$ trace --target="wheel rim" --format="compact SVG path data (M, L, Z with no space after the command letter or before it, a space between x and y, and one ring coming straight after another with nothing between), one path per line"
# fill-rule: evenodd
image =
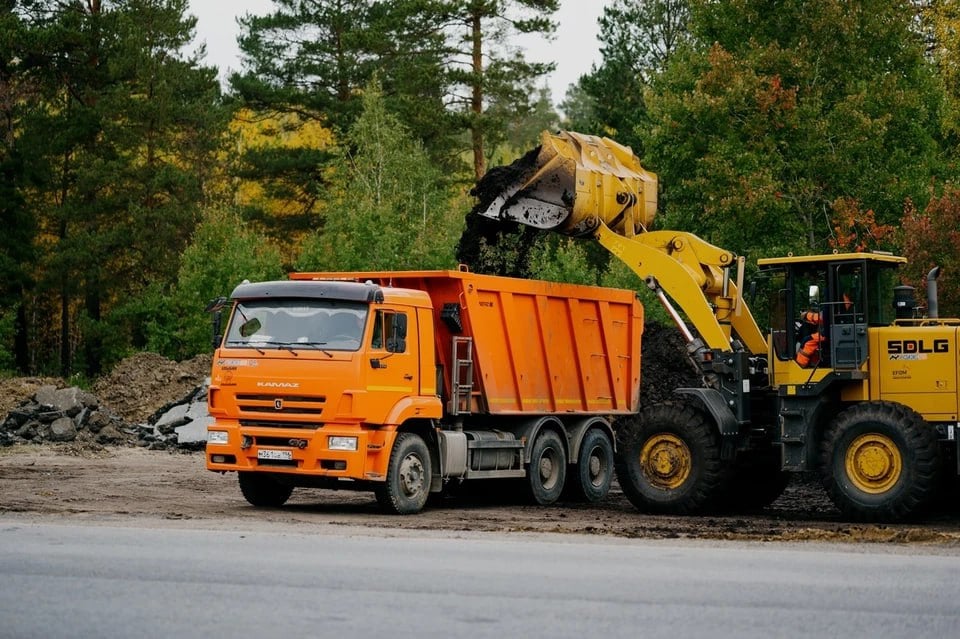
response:
M887 491L900 480L903 468L902 456L899 449L892 439L883 434L869 433L857 437L847 449L845 460L845 470L852 483L861 491L872 494L879 494Z
M690 476L692 461L692 456L689 448L683 440L677 436L669 433L662 433L651 436L644 444L640 453L640 465L645 476L652 486L663 489L675 489L682 485Z
M403 459L400 466L399 478L400 488L405 496L410 497L417 495L423 490L424 482L424 469L422 461L416 454L410 454Z
M548 448L543 451L538 463L538 470L540 482L544 489L549 490L553 489L558 480L559 474L559 465L556 451L552 448Z
M604 483L604 477L606 476L607 464L601 448L598 446L590 450L587 464L589 481L595 487L601 487Z

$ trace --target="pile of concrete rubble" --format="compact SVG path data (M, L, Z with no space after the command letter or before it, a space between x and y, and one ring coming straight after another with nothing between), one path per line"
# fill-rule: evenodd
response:
M198 371L209 371L209 358L178 364L151 354L141 354L122 362L111 376L97 383L93 389L105 389L103 395L111 398L108 402L78 387L61 387L51 384L43 385L7 413L0 425L0 446L22 443L71 442L83 445L138 445L153 449L200 449L205 442L207 425L212 422L207 411L206 396L209 379Z

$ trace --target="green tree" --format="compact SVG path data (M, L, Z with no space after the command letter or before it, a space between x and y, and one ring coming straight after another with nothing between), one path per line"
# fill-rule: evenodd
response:
M478 180L486 173L488 148L494 148L503 141L507 123L530 111L535 103L535 83L554 68L552 63L529 62L521 53L509 49L506 45L509 39L518 34L540 34L548 37L555 31L555 23L550 19L559 6L559 0L437 0L438 10L445 17L449 46L448 76L453 86L452 106L460 116L470 134L474 174Z
M924 201L929 181L942 171L939 127L943 96L913 25L914 13L906 2L883 0L796 0L778 3L775 12L762 0L734 0L719 3L699 0L691 3L691 44L674 55L645 98L651 124L642 128L646 164L660 173L665 211L660 224L697 232L719 245L738 252L825 251L832 236L834 202L856 200L864 211L874 211L878 225L895 222L905 200Z
M363 88L376 74L383 87L385 103L432 155L452 166L455 162L454 122L444 105L447 83L443 69L444 51L443 16L432 9L434 0L275 0L273 12L262 16L248 15L240 20L243 71L232 75L230 85L239 102L259 118L286 123L285 137L320 125L333 131L336 138L343 138L361 112ZM274 236L298 236L323 224L320 212L326 194L328 176L340 159L326 147L303 144L284 148L261 146L243 148L235 168L239 179L259 181L266 192L296 194L301 208L278 217L271 210L249 206L244 214Z
M670 58L689 37L687 26L689 16L688 0L616 0L605 8L599 21L602 61L570 87L562 108L574 129L612 137L642 153L641 137L636 130L644 120L645 109L643 94L652 76L664 69Z
M39 94L19 124L19 142L33 180L24 193L38 218L39 247L43 254L38 283L40 296L57 296L58 335L45 334L39 325L38 342L59 343L59 369L64 376L73 372L75 352L85 373L95 374L129 344L109 315L113 309L155 281L172 281L177 272L179 254L193 228L225 120L218 106L219 92L214 69L202 67L197 56L182 53L193 38L195 20L185 16L186 0L93 0L28 4L23 15L34 35L25 60L38 78Z
M37 231L36 219L27 205L24 191L29 181L19 134L20 124L29 104L35 100L38 84L26 59L33 35L20 14L15 10L12 2L0 10L0 226L5 230L0 236L0 319L4 329L0 333L0 367L27 370L29 363L27 325L25 297L33 285L33 273L37 258L34 244Z
M451 203L451 192L443 175L420 145L394 115L388 111L379 86L373 82L363 94L363 111L347 134L340 168L331 179L334 198L328 203L323 230L315 233L305 241L297 265L299 270L355 270L453 267L453 245L462 225L462 214Z
M142 318L147 327L148 347L175 359L183 359L211 349L211 317L203 311L212 299L231 294L234 287L244 280L261 281L281 278L283 273L279 251L260 235L246 226L237 213L228 209L213 208L204 211L203 216L183 254L175 285L166 297L155 290L149 292L141 308L157 311L150 317Z

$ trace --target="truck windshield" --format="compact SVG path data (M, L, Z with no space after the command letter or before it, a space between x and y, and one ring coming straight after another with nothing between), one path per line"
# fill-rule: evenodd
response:
M357 351L361 345L369 306L362 303L308 299L270 299L266 300L247 300L237 303L232 314L225 345L232 348L279 349L313 349L325 351Z

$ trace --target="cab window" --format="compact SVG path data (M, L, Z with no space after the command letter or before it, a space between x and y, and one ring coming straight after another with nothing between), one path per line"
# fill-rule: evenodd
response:
M371 349L386 350L389 342L394 334L394 327L397 317L403 314L387 310L378 310L375 315L371 341ZM388 350L394 352L405 352L405 340L397 340L399 341Z

